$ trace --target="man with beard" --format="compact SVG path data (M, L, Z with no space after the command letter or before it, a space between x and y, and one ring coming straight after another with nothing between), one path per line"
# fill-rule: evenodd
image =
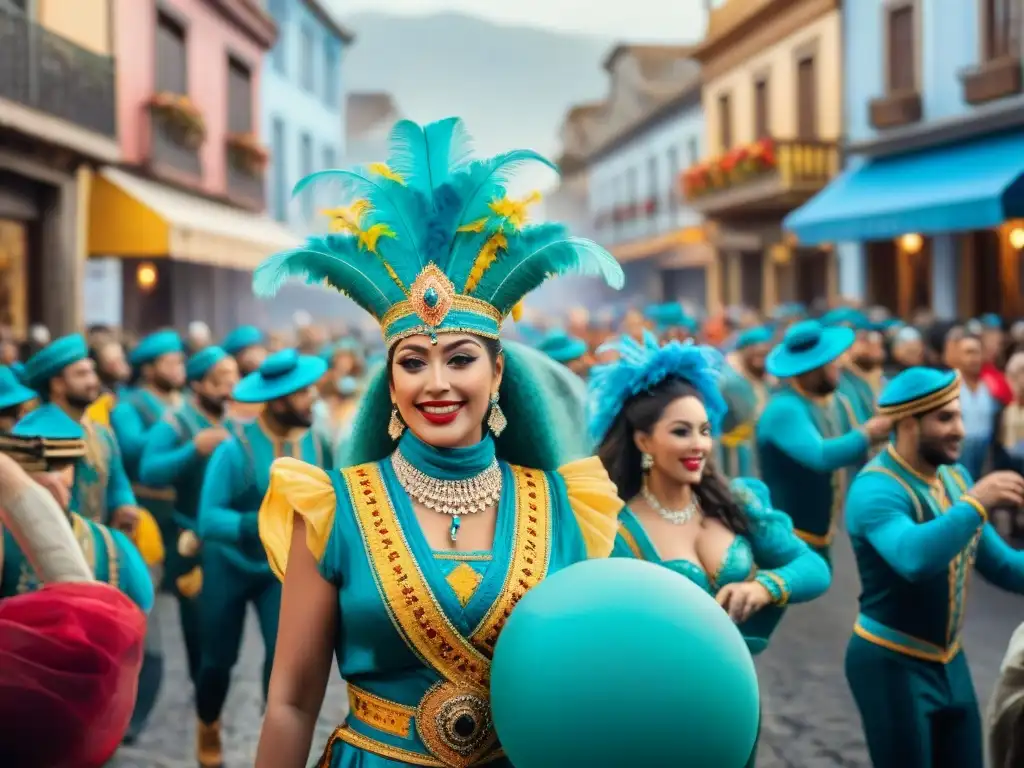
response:
M202 485L198 521L204 587L200 593L201 659L197 697L198 718L197 755L201 767L221 766L222 757L220 717L228 691L231 671L238 657L248 602L255 605L265 649L263 684L265 697L273 661L282 586L271 570L258 533L258 512L268 488L270 466L277 457L291 456L328 470L332 465L331 450L311 429L317 383L327 370L327 364L320 356L302 356L292 348L270 355L257 371L246 376L235 388L232 396L237 402L264 405L256 422L232 426L232 437L219 445L212 455Z
M844 365L840 373L839 391L850 401L859 424L871 418L875 412L877 398L881 390L882 380L882 366L885 360L884 336L880 327L873 323L864 315L858 313L852 320L851 326L855 333L854 343L844 358Z
M844 468L864 461L871 445L885 440L891 428L891 420L885 417L873 417L857 428L851 404L837 390L839 378L839 360L854 342L854 332L848 327L823 327L817 320L804 320L789 327L782 341L766 358L766 371L781 382L778 390L773 393L756 426L756 438L763 482L768 486L774 505L792 518L796 534L830 563L829 550L844 495Z
M126 390L132 374L122 344L106 335L99 335L90 348L90 355L96 364L96 370L101 382L102 393L87 411L87 415L93 422L109 425L111 413L116 406L122 393Z
M221 346L224 351L233 356L237 362L240 376L244 377L258 370L268 354L268 340L260 329L250 325L244 325L236 328L225 336ZM245 423L256 420L262 408L262 404L244 404L232 402L230 415L235 422Z
M555 361L565 366L582 379L586 380L593 362L586 342L582 339L571 336L561 329L555 329L544 336L538 344L536 348Z
M9 432L28 410L37 396L36 392L21 384L14 372L8 366L0 366L0 433Z
M846 654L846 676L861 714L872 764L878 768L928 768L939 765L973 768L983 767L982 736L976 696L961 641L967 582L973 564L988 582L1011 592L1024 593L1024 555L1005 544L988 521L991 510L1003 506L1020 507L1024 502L1024 478L1012 471L995 472L976 482L958 461L966 431L960 406L961 382L958 372L919 367L899 373L882 391L878 412L894 422L895 439L858 474L850 489L846 507L847 524L861 580L860 613Z
M175 508L171 525L163 532L167 550L164 581L178 600L180 622L187 652L189 675L194 687L198 689L200 654L200 623L198 598L202 585L197 528L200 494L208 461L215 448L231 435L224 425L227 403L239 378L236 360L219 347L206 347L188 360L186 371L191 393L177 410L168 413L150 431L140 465L140 477L146 485L172 488L175 493Z
M125 471L118 442L110 428L93 422L85 416L85 411L100 395L100 383L84 337L80 333L59 338L37 352L25 364L24 383L39 393L42 399L56 405L84 428L86 453L76 461L72 508L84 517L120 530L133 531L138 521L139 513L129 479Z
M759 326L740 331L735 340L735 350L726 357L730 366L723 371L721 391L729 407L722 425L722 434L718 442L719 458L719 467L729 477L760 477L754 438L754 429L767 401L767 387L765 379L765 359L771 348L773 330L767 326Z

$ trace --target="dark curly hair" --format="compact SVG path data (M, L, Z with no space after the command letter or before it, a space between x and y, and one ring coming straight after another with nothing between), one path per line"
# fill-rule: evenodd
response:
M619 497L628 501L640 492L643 481L643 471L641 467L641 454L634 441L634 435L637 431L649 434L660 419L669 405L680 398L689 397L701 398L697 390L684 380L670 377L649 390L635 395L625 402L599 448L598 455L618 490ZM744 511L734 498L727 481L709 456L700 483L693 488L705 515L719 520L735 534L745 534L749 529L749 521Z

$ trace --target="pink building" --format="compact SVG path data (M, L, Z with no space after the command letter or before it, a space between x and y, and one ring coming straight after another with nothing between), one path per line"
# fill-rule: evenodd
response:
M263 57L276 38L276 25L254 0L115 0L114 49L117 66L116 112L123 165L101 169L93 180L88 228L90 259L86 290L121 295L120 319L114 307L103 306L87 320L112 322L142 332L167 325L181 327L193 320L204 320L218 333L242 322L259 322L260 308L250 293L251 269L269 254L294 244L294 236L264 215L264 171L268 158L259 130L257 97Z

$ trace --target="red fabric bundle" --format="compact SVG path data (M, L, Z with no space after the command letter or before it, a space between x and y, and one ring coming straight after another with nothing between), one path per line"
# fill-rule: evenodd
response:
M135 702L146 627L146 616L128 597L109 585L98 583L64 583L47 585L37 592L0 600L0 754L9 768L98 768L110 759L124 737Z

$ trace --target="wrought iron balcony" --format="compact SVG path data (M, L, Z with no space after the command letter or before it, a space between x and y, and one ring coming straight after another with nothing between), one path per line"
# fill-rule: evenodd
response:
M48 114L107 137L116 138L115 93L115 71L113 58L91 52L33 22L22 12L0 3L0 97Z
M684 194L691 207L702 213L723 216L757 213L774 214L784 213L801 204L823 188L839 170L840 163L838 143L828 141L763 139L748 146L735 148L722 157L700 163L686 170L681 179Z

